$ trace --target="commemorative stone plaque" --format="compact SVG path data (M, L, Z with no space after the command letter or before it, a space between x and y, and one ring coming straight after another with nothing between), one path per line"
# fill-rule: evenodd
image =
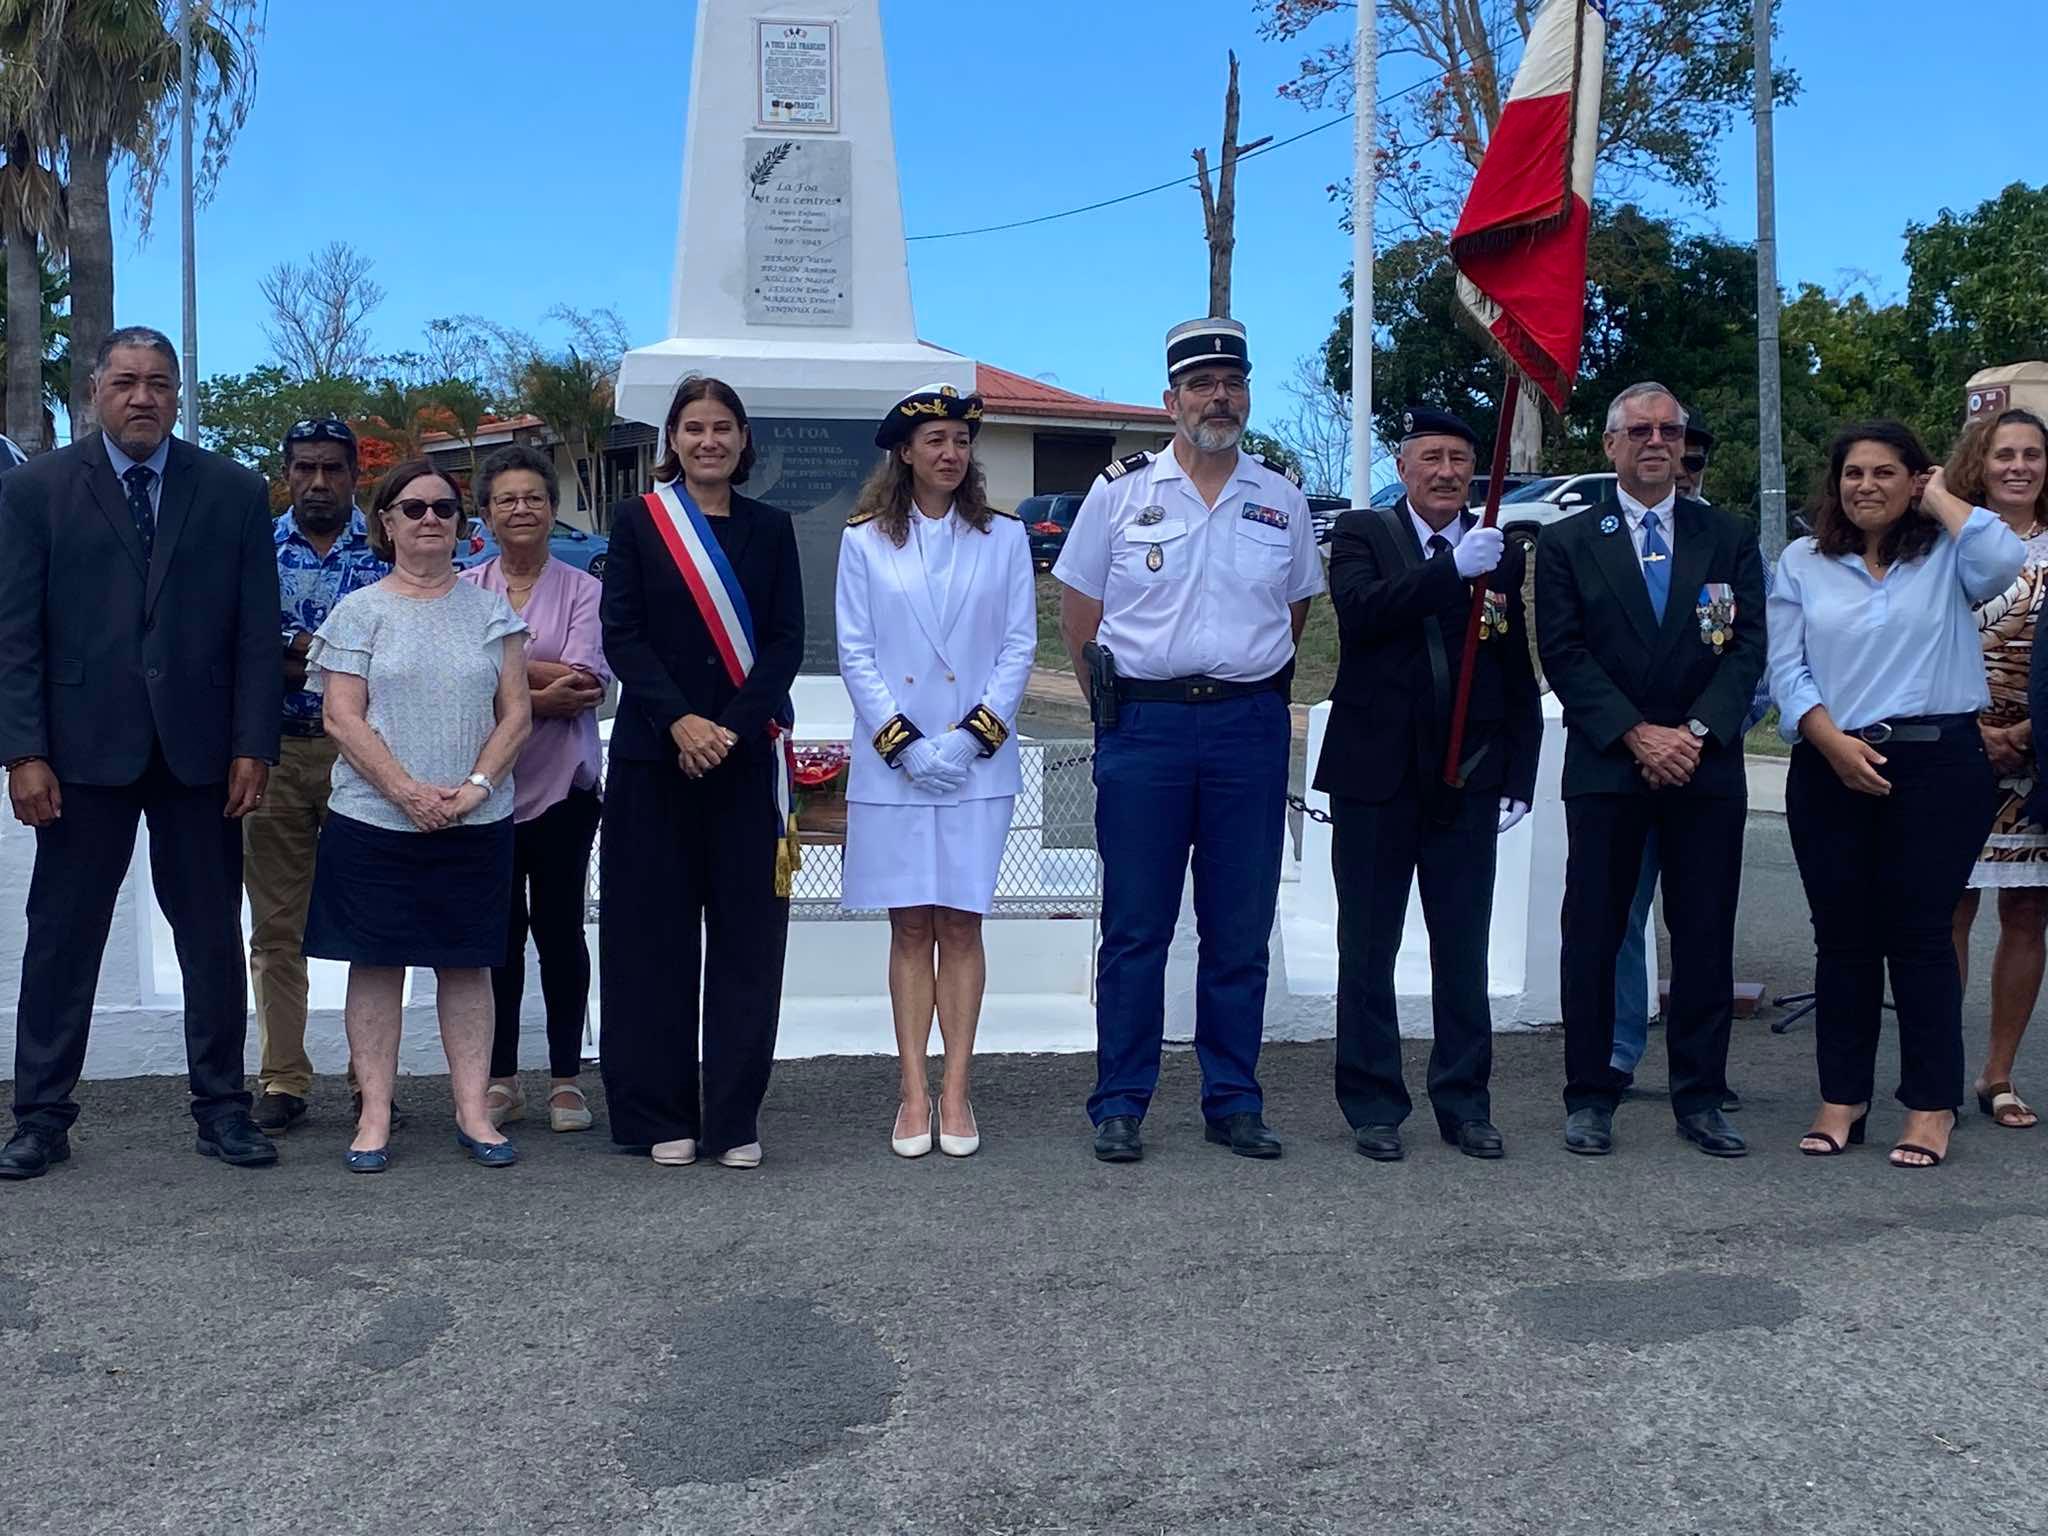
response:
M809 139L750 136L743 141L745 255L746 265L745 319L752 325L845 326L852 324L851 144L844 139Z

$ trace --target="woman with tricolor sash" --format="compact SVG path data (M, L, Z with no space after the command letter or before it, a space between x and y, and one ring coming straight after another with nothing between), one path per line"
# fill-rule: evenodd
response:
M755 462L744 405L732 388L717 380L693 375L680 384L666 415L655 491L615 506L601 610L604 653L623 690L611 737L600 851L601 1066L613 1141L673 1167L712 1157L726 1167L755 1168L762 1158L757 1119L773 1064L796 847L790 807L790 691L803 651L803 607L796 540L788 513L735 493Z
M888 909L892 929L888 973L901 1070L900 1099L890 1144L898 1156L919 1157L932 1150L935 1124L926 1057L935 1012L946 1049L935 1136L942 1153L967 1157L980 1146L968 1080L987 971L980 927L992 901L1022 773L1012 725L1023 697L1036 646L1035 589L1026 533L1015 517L990 507L972 444L981 424L982 400L936 384L902 399L882 422L875 440L886 456L866 485L842 541L834 603L841 671L860 725L849 776L842 904L849 909Z

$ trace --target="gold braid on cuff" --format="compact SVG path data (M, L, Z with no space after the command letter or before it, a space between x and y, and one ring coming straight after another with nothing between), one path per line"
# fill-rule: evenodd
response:
M981 756L990 757L1002 746L1009 736L1009 728L985 705L978 705L961 722L961 726L981 744Z
M914 742L921 739L923 733L900 712L888 720L873 736L873 745L886 764L893 768L897 766L899 757Z

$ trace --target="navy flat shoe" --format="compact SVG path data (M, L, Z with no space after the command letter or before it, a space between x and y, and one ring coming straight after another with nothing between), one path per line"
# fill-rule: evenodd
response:
M515 1145L509 1140L493 1144L475 1141L458 1129L456 1135L457 1144L468 1152L472 1159L480 1165L488 1167L507 1167L517 1162L519 1154Z
M380 1173L386 1171L389 1165L389 1147L346 1151L346 1165L350 1171L358 1173Z

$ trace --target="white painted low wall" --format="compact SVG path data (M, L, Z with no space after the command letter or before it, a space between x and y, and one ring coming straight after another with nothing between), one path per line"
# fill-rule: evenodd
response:
M1515 1028L1558 1018L1557 919L1565 856L1563 813L1557 794L1564 733L1555 703L1546 698L1544 741L1535 812L1502 841L1491 934L1490 990L1497 1028ZM1093 965L1098 925L1085 918L992 919L985 927L990 979L979 1044L988 1051L1085 1051L1094 1047ZM182 991L170 932L149 891L145 838L119 902L101 973L87 1077L183 1072ZM778 1056L890 1052L895 1040L886 984L887 924L881 920L796 921L791 928ZM1282 879L1265 1022L1269 1040L1323 1039L1333 1034L1336 975L1335 906L1327 827L1307 820L1298 858L1289 847L1274 849ZM0 1063L11 1062L26 894L34 847L31 833L9 824L0 835ZM346 967L318 960L312 964L308 1046L319 1070L339 1071L347 1057L341 1017ZM1167 976L1168 1037L1185 1042L1193 1033L1196 943L1191 886L1185 894ZM1429 1034L1428 941L1413 895L1396 975L1403 1030ZM851 706L837 678L805 677L795 690L800 738L841 741L854 736ZM445 1070L434 1019L432 974L410 976L401 1070L427 1074ZM537 1066L545 1057L538 976L531 956L521 1059ZM1310 765L1321 751L1329 707L1311 711ZM589 1047L599 1043L595 930ZM251 1026L248 1064L255 1067L257 1043ZM1326 810L1326 797L1310 791L1308 803Z

